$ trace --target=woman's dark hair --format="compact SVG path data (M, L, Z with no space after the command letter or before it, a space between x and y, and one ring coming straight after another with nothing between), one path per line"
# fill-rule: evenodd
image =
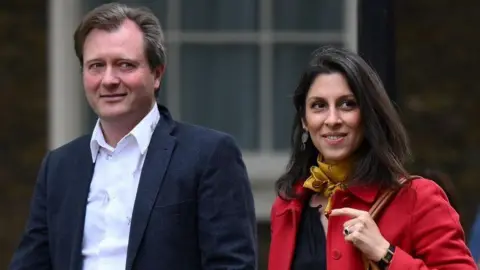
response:
M319 75L337 73L344 76L359 106L363 126L364 138L357 150L356 150L352 172L349 177L349 185L377 185L381 188L398 188L398 176L409 176L403 164L410 155L408 137L398 114L389 98L379 77L374 71L359 55L344 49L328 46L320 48L313 52L311 60L307 68L303 74L293 96L293 102L296 110L291 139L292 151L286 173L279 178L276 183L277 194L284 199L291 199L297 196L293 187L296 182L308 177L310 167L315 164L318 153L310 138L306 141L306 148L302 150L301 136L303 132L302 120L305 116L305 109L306 97L312 83Z

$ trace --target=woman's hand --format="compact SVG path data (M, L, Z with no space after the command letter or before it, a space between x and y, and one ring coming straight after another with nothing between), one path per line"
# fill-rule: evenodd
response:
M377 225L370 216L368 212L350 208L332 209L330 216L350 216L352 219L344 223L344 230L345 240L350 242L363 252L367 258L375 262L380 261L385 256L390 245L388 241L382 236Z

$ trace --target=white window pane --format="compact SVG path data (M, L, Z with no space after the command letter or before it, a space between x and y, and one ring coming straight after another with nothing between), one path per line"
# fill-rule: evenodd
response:
M258 0L183 0L181 5L182 23L182 30L252 30L258 28L258 17L257 13L258 7Z
M311 31L317 30L334 31L341 31L343 28L344 0L273 0L274 8L273 7L274 16L274 28L280 30L288 30Z
M320 44L316 45L295 45L279 44L274 47L274 80L273 85L274 89L273 93L274 123L274 148L277 150L286 150L290 149L290 139L294 113L294 108L292 98L295 90L303 72L307 66L313 51L323 45Z
M181 114L182 120L224 131L233 135L243 149L254 149L258 148L258 48L252 45L224 45L220 46L208 45L183 45L181 49Z

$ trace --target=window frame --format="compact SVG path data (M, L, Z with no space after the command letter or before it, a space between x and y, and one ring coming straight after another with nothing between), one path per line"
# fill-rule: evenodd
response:
M273 89L274 69L273 60L274 48L275 44L293 44L304 45L332 43L340 43L352 51L357 51L357 0L345 0L344 11L344 29L340 31L280 31L273 28L274 19L273 8L274 0L261 0L259 10L259 28L255 30L241 31L218 31L214 30L202 31L183 31L181 27L181 9L182 1L174 0L168 0L167 7L167 29L164 29L166 44L168 51L168 60L166 78L166 89L181 89L181 68L180 63L181 45L186 44L213 45L218 44L246 44L259 46L259 100L259 149L255 151L242 149L244 159L250 179L254 181L265 181L274 182L284 170L289 158L289 151L278 151L274 149L273 142L274 122L272 93ZM182 121L181 108L181 91L169 91L166 96L166 105L177 120Z

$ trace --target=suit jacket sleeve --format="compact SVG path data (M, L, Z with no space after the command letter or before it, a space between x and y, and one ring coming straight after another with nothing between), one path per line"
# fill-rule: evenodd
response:
M200 180L198 191L199 202L198 207L198 219L199 243L202 255L202 269L215 270L219 269L230 270L245 270L256 269L257 261L256 220L252 193L246 170L239 150L231 137L225 135L217 144L205 166L205 170Z
M52 268L49 250L47 217L46 218L47 208L47 195L46 193L47 171L49 155L47 154L44 159L36 182L30 209L30 213L28 219L27 224L19 245L13 256L9 269L12 270L51 270Z
M413 212L411 218L411 236L415 252L416 259L401 249L397 248L390 266L388 270L401 270L405 269L418 270L473 270L477 269L469 250L465 244L464 233L460 223L459 216L450 205L444 191L432 181L424 181L416 187L417 196Z

